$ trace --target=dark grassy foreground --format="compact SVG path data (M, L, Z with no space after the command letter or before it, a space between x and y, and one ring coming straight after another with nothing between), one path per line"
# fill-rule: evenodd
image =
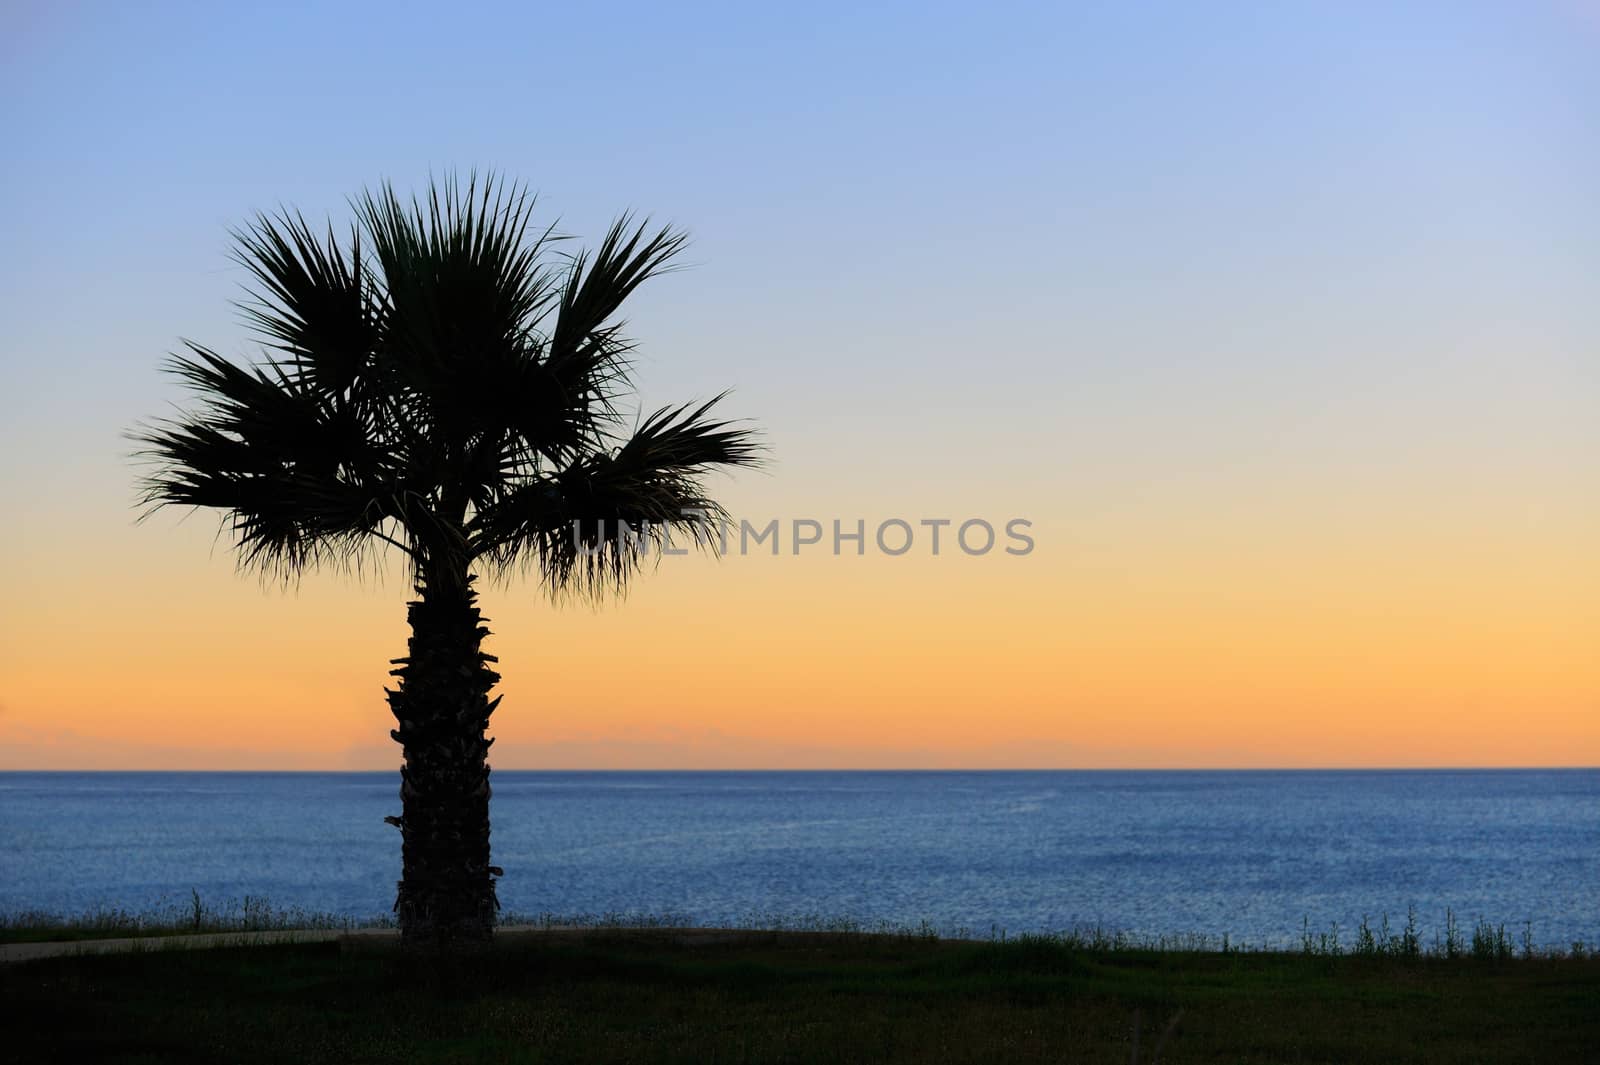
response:
M780 1062L1594 1062L1600 1055L1600 966L1593 958L1549 957L1499 960L1121 950L1099 951L1047 940L970 943L908 937L746 932L731 941L685 944L664 931L613 930L562 936L507 938L491 954L459 962L421 962L388 950L345 951L328 944L46 959L0 968L0 1060L67 1062L565 1062L569 1061Z

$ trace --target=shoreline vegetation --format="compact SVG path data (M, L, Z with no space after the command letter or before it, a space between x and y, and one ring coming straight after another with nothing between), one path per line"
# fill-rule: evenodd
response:
M1275 943L1193 932L1150 935L1091 926L1058 931L1013 933L996 924L987 929L859 920L843 916L752 914L713 927L727 931L855 935L926 941L1054 943L1069 949L1092 952L1259 954L1492 960L1600 958L1600 944L1580 939L1562 944L1537 941L1531 920L1516 926L1476 917L1469 925L1450 907L1440 925L1424 927L1414 907L1397 923L1386 913L1362 918L1353 929L1334 923L1327 929L1313 929L1307 916L1299 930ZM103 908L72 915L32 910L0 915L0 945L263 932L359 932L397 928L392 914L365 918L277 905L258 895L214 904L192 889L187 900L137 912L121 908ZM503 928L611 931L687 930L711 928L689 916L675 913L643 914L609 913L503 913L496 924Z
M10 1061L74 1063L151 1062L708 1062L1241 1062L1588 1062L1600 1038L1600 961L1590 949L1522 954L1500 950L1502 937L1461 935L1457 952L1409 941L1307 935L1296 950L1249 949L1199 937L1140 938L1094 933L943 939L926 926L871 930L853 922L806 919L724 934L675 928L681 918L592 918L587 928L498 937L493 949L459 957L371 948L381 937L359 934L337 941L56 956L0 966L0 1015Z

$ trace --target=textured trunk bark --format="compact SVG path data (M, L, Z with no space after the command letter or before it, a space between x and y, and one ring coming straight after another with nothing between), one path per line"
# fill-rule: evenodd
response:
M391 673L401 678L397 690L388 691L389 705L400 726L390 734L403 748L401 817L385 819L401 828L403 869L395 909L404 946L441 951L489 942L498 908L494 878L502 871L490 865L489 771L484 730L499 699L490 701L487 694L500 678L487 664L497 660L479 649L486 634L468 574L433 572L418 579L418 600L409 604L409 653Z

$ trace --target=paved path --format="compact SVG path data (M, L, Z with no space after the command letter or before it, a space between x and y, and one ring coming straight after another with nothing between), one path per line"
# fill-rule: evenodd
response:
M238 932L47 942L20 943L0 945L0 964L64 955L194 949L276 943L311 943L337 940L346 935L397 935L393 930L375 929L352 933L339 930L298 930Z
M398 943L398 932L394 929L318 930L244 931L182 935L7 944L0 946L0 964L67 955L217 948L279 943L311 943L342 941L356 949L378 949ZM712 945L764 938L784 933L756 930L701 928L647 928L643 929L567 926L513 925L496 928L496 939L502 942L533 937L548 938L616 934L639 934L670 939L685 945ZM825 937L832 933L816 933Z

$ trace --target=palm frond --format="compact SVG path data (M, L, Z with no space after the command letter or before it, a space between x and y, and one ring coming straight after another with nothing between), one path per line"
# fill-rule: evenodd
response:
M359 414L334 406L300 380L283 373L282 368L271 363L253 369L240 366L199 345L187 341L189 354L174 356L167 367L202 400L203 407L193 422L247 442L262 456L288 466L331 469L360 462L366 441Z
M690 404L661 408L645 419L618 451L616 458L619 465L641 471L677 471L685 474L698 473L714 468L760 467L765 450L753 428L735 420L715 420L709 417L713 408L728 395L725 391L697 406Z
M622 446L611 452L595 452L555 474L523 485L479 513L469 530L474 553L501 573L536 562L549 591L595 595L622 588L632 574L669 542L716 550L715 523L727 520L724 508L712 498L703 481L710 472L760 465L762 451L752 428L708 417L719 396L706 403L659 410L646 419Z
M616 400L630 385L632 343L623 334L623 323L612 320L624 301L645 281L668 270L687 244L687 235L664 226L648 236L649 220L636 224L626 213L614 222L592 257L581 252L571 260L544 362L570 408L583 411L597 441L617 420Z
M285 211L275 218L260 214L249 228L232 231L235 243L232 258L250 272L258 286L251 299L240 305L247 322L275 349L286 355L288 365L309 385L331 396L341 396L353 387L368 366L382 338L382 307L373 279L366 274L359 231L352 233L348 253L338 246L331 225L324 239L319 240L301 215Z
M486 400L500 393L537 351L536 325L559 297L560 277L542 253L554 238L553 227L530 236L533 198L524 188L473 175L464 189L454 180L434 185L426 199L405 203L389 185L356 201L355 208L381 270L386 311L386 356L415 400L425 408L436 428L459 445L477 426Z
M359 419L347 409L333 407L297 378L237 366L208 349L190 343L190 356L174 356L168 367L201 398L199 409L136 431L132 437L153 467L141 484L141 501L150 511L166 506L201 507L221 511L246 567L289 576L316 562L356 555L387 521L400 519L392 477L383 477L383 456L375 455Z

